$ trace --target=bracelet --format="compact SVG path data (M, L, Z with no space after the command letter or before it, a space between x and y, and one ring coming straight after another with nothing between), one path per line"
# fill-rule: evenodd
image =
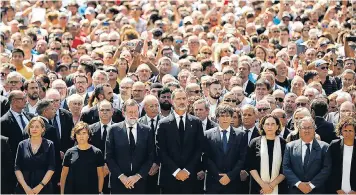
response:
M42 182L38 183L43 186L44 188L45 186L46 185Z

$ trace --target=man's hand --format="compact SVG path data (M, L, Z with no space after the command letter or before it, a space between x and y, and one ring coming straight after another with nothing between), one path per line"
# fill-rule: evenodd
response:
M134 188L134 184L138 181L140 181L138 180L142 178L141 177L137 175L135 175L128 177L128 178L126 182L126 185L130 187L129 189L130 189Z
M222 185L226 185L229 184L231 180L230 179L227 175L228 174L220 174L218 175L223 177L222 178L221 177L219 181Z
M158 171L159 169L159 165L158 165L155 163L153 163L152 167L150 168L152 169L150 169L148 174L151 176L155 175Z
M176 178L176 179L181 181L185 181L189 176L187 172L183 170L181 170L177 173Z
M309 184L305 182L301 182L298 186L298 190L299 189L305 194L306 194L312 191L312 190Z
M352 190L347 194L351 195L349 194L356 194L356 192Z
M131 189L128 185L126 185L128 178L126 175L122 175L119 179L120 179L120 181L124 184L126 188Z
M39 194L40 192L43 188L43 186L39 184L40 185L37 185L34 189L33 187L32 191L34 194Z
M106 177L110 172L108 167L106 163L105 162L104 169L104 177Z
M203 180L205 177L205 172L203 171L201 171L197 173L197 179L199 180Z
M240 173L240 177L241 181L246 181L249 174L244 170L241 170Z
M60 156L63 161L64 156L64 152L60 151Z
M346 194L343 190L339 189L341 190L337 190L337 194Z

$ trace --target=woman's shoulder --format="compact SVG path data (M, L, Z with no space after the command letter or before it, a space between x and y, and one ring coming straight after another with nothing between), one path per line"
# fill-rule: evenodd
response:
M256 137L251 140L249 145L251 146L260 145L261 140L261 136L257 136L259 137Z
M95 154L102 153L102 151L98 148L92 145L91 144L91 149Z
M48 145L52 145L53 143L54 142L45 138L42 138L42 143L44 143Z

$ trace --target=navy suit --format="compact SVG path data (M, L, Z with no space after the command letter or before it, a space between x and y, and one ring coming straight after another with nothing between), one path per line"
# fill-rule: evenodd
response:
M334 130L334 126L333 123L326 121L324 118L320 117L315 117L315 123L317 128L316 129L316 133L320 136L321 140L329 144L330 144L332 140L337 139L337 138L336 134Z
M323 141L319 141L315 139L313 141L310 157L307 169L305 171L303 167L302 156L302 140L298 139L287 144L286 147L283 159L283 173L285 176L289 186L289 193L294 194L298 194L302 193L295 185L298 181L305 182L311 182L315 187L310 193L316 194L320 194L324 193L325 189L325 183L329 176L331 171L331 158L328 149L329 145Z
M112 194L129 193L132 194L141 194L145 193L146 183L147 176L152 164L154 156L154 139L153 134L148 126L138 123L137 124L137 139L135 149L132 157L131 157L129 140L127 134L128 129L126 127L126 122L120 122L109 127L108 133L106 141L106 145L105 158L108 166L111 173L110 177L111 191ZM138 174L142 177L135 185L133 189L127 189L118 178L122 174L128 177Z
M225 154L223 148L223 143L221 137L219 127L216 127L204 132L205 136L204 143L203 157L203 161L206 167L207 171L206 189L207 193L211 193L216 194L224 193L233 194L238 193L239 188L241 183L240 178L240 171L244 168L245 154L246 150L245 147L246 143L244 143L244 132L231 127L228 142L228 148ZM221 173L225 173L230 177L231 182L224 187L219 181L221 177L219 174Z

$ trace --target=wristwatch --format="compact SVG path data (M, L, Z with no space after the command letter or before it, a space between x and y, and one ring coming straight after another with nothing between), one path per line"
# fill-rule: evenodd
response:
M41 184L44 188L45 186L46 185L42 182L40 182L40 186Z

